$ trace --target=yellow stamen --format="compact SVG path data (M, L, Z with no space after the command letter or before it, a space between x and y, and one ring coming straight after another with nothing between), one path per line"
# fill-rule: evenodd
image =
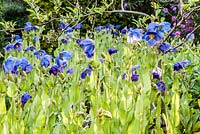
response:
M161 30L162 28L162 26L160 26L159 25L158 30Z
M154 34L150 34L149 36L152 40L155 36Z

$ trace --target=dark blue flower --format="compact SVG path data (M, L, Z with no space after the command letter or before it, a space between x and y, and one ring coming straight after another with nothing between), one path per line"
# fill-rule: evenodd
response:
M138 81L139 77L139 75L134 73L132 73L131 80L135 82Z
M123 73L121 76L123 80L126 79L126 73Z
M102 58L99 59L100 63L104 64L102 63L104 63L104 59Z
M72 27L67 27L67 28L64 33L66 34L73 31Z
M58 29L61 30L65 29L68 25L64 24L66 23L60 22L58 25Z
M169 43L165 42L161 44L159 49L160 49L163 54L164 54L170 49L171 45Z
M53 65L49 71L49 73L55 75L53 76L57 76L57 75L60 71L59 67L57 65Z
M25 49L26 53L28 51L33 51L37 48L34 46L30 46Z
M81 41L83 41L79 38L78 39L77 37L76 42L79 46Z
M95 46L94 45L94 41L91 39L85 39L81 41L80 44L81 47L85 54L87 58L92 58L94 54L94 50Z
M30 94L26 93L22 95L21 100L22 106L24 106L27 102L28 100L32 98L32 96Z
M13 68L14 68L14 64L15 62L13 57L11 56L10 55L6 61L4 61L3 66L4 73L8 72L12 72Z
M162 69L158 67L157 67L152 71L153 79L160 79L162 75Z
M158 90L160 90L164 92L166 89L166 84L162 81L160 81L156 83Z
M144 36L141 38L146 41L147 41L147 42L150 46L154 46L157 42L158 44L158 40L159 42L162 38L158 33L154 32L146 32Z
M112 34L114 35L118 35L120 34L116 31L112 31Z
M27 32L32 31L30 30L34 30L34 31L38 29L37 26L32 26L32 23L30 22L26 22L25 25L25 29L23 29Z
M64 44L68 44L68 38L64 38L60 40L62 41L61 42Z
M114 29L114 25L110 24L106 24L105 26L106 30L113 30Z
M186 60L182 60L184 61L180 61L174 64L174 71L179 71L184 68L186 68L189 64L190 66L190 61Z
M85 76L90 76L92 72L93 71L91 67L89 66L88 68L81 73L81 78L84 79L87 77Z
M128 28L123 28L121 31L121 32L123 35L126 34L128 30L126 29Z
M7 53L8 52L12 49L13 49L13 44L9 44L5 46L4 49Z
M73 74L74 70L73 68L69 68L66 73L67 74Z
M40 63L40 64L43 68L44 65L44 67L48 67L50 64L51 59L52 61L52 56L48 55L45 55L42 59Z
M17 42L13 45L13 49L19 51L22 49L22 42Z
M120 26L119 24L115 26L115 29L119 30L121 26L121 24Z
M45 50L39 50L35 52L34 51L34 55L35 55L37 59L39 59L43 58L46 54Z
M78 23L78 24L74 26L74 29L81 29L83 25L82 23Z
M109 55L111 55L118 52L118 50L114 48L109 48L108 51Z
M34 36L34 42L37 42L39 40L39 36Z
M99 32L103 29L103 26L99 26L95 29Z

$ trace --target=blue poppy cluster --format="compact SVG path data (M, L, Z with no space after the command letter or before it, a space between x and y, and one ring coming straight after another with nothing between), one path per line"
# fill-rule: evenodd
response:
M19 35L15 35L14 39L12 44L9 44L4 47L4 50L7 52L11 51L12 49L18 51L22 50L22 40L20 36Z
M8 71L9 72L13 74L18 74L22 72L23 71L27 73L31 71L33 68L33 66L29 63L27 58L16 59L18 60L14 61L16 60L11 56L9 56L7 60L5 60L3 64L3 68L5 75Z

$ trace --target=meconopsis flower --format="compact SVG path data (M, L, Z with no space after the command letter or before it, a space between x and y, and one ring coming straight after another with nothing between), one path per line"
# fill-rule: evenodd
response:
M153 46L158 43L158 40L159 42L162 38L158 33L154 32L146 32L142 38L144 40L151 46Z
M52 56L48 55L45 55L42 59L40 63L40 64L43 68L44 65L44 67L48 67L49 66L52 59Z
M58 67L62 69L66 67L67 65L67 61L71 59L72 57L72 53L71 52L63 51L59 53L56 57L56 63L58 66Z
M101 32L101 30L105 27L101 26L99 26L95 29L99 32Z
M31 71L32 71L33 68L31 64L28 63L28 59L27 58L24 58L16 60L13 68L12 73L17 74L22 71L26 72L27 73Z
M153 79L160 79L162 75L162 69L158 67L156 67L152 72Z
M123 28L121 31L122 36L123 35L126 34L128 30L126 29L128 28Z
M108 51L109 55L111 55L118 52L118 50L114 48L109 48Z
M133 43L137 41L140 41L142 38L142 34L140 29L133 29L135 30L131 30L128 32L127 41L129 43Z
M34 30L34 31L38 29L37 26L32 26L32 23L30 22L26 22L25 25L25 29L23 29L27 32L32 31L30 30Z
M169 43L165 42L161 44L159 48L162 53L165 54L171 47L171 45Z
M158 24L154 22L151 23L147 26L147 30L150 32L156 32L162 37L163 36L165 32L167 32L171 30L171 24L168 22L163 22L159 24Z
M90 76L93 70L89 64L89 67L84 70L81 74L81 79L85 79L87 77L85 76Z
M13 49L13 44L9 44L4 47L5 52L8 52Z
M163 91L163 93L166 89L166 84L162 81L160 81L156 83L158 90Z
M61 21L58 25L58 29L61 30L65 29L68 25L62 22Z
M116 26L115 24L115 29L119 30L121 26L122 25L117 24Z
M11 56L9 56L6 61L4 61L3 65L3 69L5 74L8 72L12 72L14 65L15 62L13 57Z
M37 48L34 46L30 46L26 48L25 51L25 52L32 51L32 52Z
M140 76L136 73L136 69L139 69L140 67L140 65L136 65L132 67L132 71L131 80L134 82L138 81L139 77Z
M34 51L34 55L35 55L37 59L39 59L43 58L46 54L45 50L39 50L35 52Z
M83 25L82 23L78 23L78 24L74 26L74 29L81 29Z
M74 70L73 68L69 68L66 73L67 74L73 74Z
M94 50L95 46L94 45L94 41L91 39L85 39L81 41L80 44L81 47L85 54L87 58L92 58L94 54Z
M62 41L61 42L64 44L68 44L68 38L64 38L60 40Z
M57 65L53 65L49 71L50 75L53 74L54 76L58 76L57 75L60 71L59 67Z
M12 40L15 42L22 42L22 40L20 36L21 35L15 35L14 39Z
M186 60L182 60L184 61L180 61L174 64L173 69L174 67L174 71L179 71L184 68L186 68L189 64L190 66L190 61Z
M17 42L13 45L13 49L18 51L22 50L22 42Z
M186 35L186 41L189 41L194 40L195 37L193 33L192 34L190 33Z
M26 93L22 95L21 100L22 106L24 106L27 102L28 100L32 98L32 96L30 94Z

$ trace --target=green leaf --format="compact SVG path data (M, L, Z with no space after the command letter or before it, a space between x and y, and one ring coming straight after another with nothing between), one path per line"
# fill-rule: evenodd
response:
M0 95L0 116L2 114L6 114L6 108L5 101L5 97Z

